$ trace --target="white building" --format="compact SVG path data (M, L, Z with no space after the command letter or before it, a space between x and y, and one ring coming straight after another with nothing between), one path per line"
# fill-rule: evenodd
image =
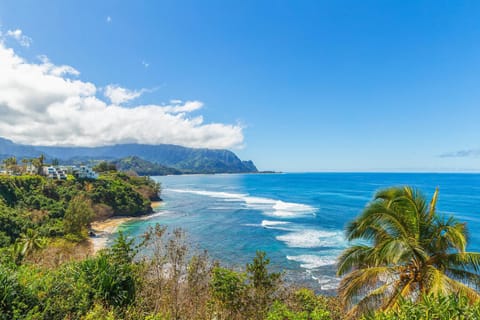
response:
M91 168L88 166L82 166L78 167L74 166L73 168L72 166L72 172L77 178L84 179L96 179L98 178L98 174Z
M26 166L26 173L29 174L37 174L38 172L38 168L32 164L30 163L29 162Z
M50 166L48 167L43 167L43 171L44 175L48 178L55 179L64 180L67 178L67 174L65 170L63 168Z

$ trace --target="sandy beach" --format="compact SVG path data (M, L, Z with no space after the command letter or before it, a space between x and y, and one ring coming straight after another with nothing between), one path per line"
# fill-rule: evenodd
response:
M159 207L164 203L161 201L152 201L151 204L151 208L155 210L155 209Z
M93 254L104 248L105 248L109 235L115 232L120 225L128 221L130 221L137 218L131 217L115 217L117 218L112 218L101 221L96 221L92 222L91 227L92 231L97 235L89 238L92 244L92 248Z
M150 215L138 217L115 217L107 219L100 221L95 221L91 223L91 227L92 231L97 235L89 238L92 245L92 253L95 254L100 250L106 247L106 243L109 236L117 231L118 227L124 223L132 220L145 219L158 215L159 213L154 211L160 207L163 203L162 201L152 201L151 206L154 212Z

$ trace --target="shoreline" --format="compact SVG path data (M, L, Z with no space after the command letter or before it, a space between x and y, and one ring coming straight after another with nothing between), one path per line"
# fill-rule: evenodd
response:
M99 221L95 221L91 223L91 229L95 234L95 236L89 238L89 242L91 243L92 253L94 255L100 250L105 248L107 242L110 235L116 232L119 226L129 221L136 219L136 217L113 217L103 220Z
M116 217L115 216L108 218L104 220L93 221L90 228L96 235L88 238L89 243L90 242L92 255L94 255L99 251L105 248L108 240L110 236L116 232L121 225L127 222L135 220L141 220L153 216L159 213L154 210L160 207L163 203L163 201L151 201L151 208L155 211L148 215L135 217L128 216Z

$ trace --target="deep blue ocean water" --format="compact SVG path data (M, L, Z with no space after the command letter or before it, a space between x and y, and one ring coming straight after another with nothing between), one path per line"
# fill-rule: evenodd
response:
M121 227L131 235L139 237L150 224L161 223L172 228L180 227L185 230L192 245L209 251L210 256L231 267L242 267L254 257L256 249L266 251L271 260L272 269L284 272L286 280L297 284L310 286L319 291L334 289L340 280L335 277L335 258L349 244L344 240L343 230L346 223L358 215L377 190L387 186L410 185L420 189L429 199L436 187L440 188L438 210L445 215L454 214L458 219L467 223L470 234L469 251L480 251L480 175L475 174L359 173L292 173L286 174L194 175L155 177L162 185L162 196L164 203L152 217L127 223Z

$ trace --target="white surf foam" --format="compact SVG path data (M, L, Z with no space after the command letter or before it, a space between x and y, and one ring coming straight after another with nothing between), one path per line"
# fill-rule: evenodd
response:
M243 224L243 226L256 227L262 227L267 229L271 229L287 231L291 231L294 229L287 227L282 227L290 224L290 222L284 221L277 221L265 220L261 220L263 221L259 224Z
M299 255L297 256L287 256L287 259L293 261L299 262L301 267L307 269L313 269L329 265L334 265L336 262L336 257L334 256L327 256L305 255Z
M302 230L291 232L284 235L280 235L276 237L277 240L285 242L289 247L300 248L306 248L329 247L340 247L342 248L346 246L346 241L341 231L328 231L309 229Z
M319 276L318 277L310 274L312 279L316 280L319 285L321 290L333 290L337 289L341 279L339 278L328 276L323 275Z
M164 210L162 211L156 212L152 214L145 216L139 217L140 220L149 220L156 217L164 215L170 212L168 211Z
M274 217L292 218L307 215L315 214L316 208L305 204L289 202L267 198L251 196L247 194L234 193L186 189L166 189L169 191L180 193L187 193L201 195L223 199L226 201L236 201L243 202L248 207L262 211L266 215Z
M287 231L292 231L292 228L290 227L291 223L286 221L279 221L263 220L260 225L260 226L264 228L271 229Z
M244 196L245 198L247 195L242 194L238 194L223 192L218 192L202 190L182 189L166 189L169 191L180 193L187 193L201 195L212 197L227 199L236 200L242 200Z
M261 226L265 227L269 227L273 226L282 225L290 224L290 222L284 221L279 221L263 220L261 224Z

